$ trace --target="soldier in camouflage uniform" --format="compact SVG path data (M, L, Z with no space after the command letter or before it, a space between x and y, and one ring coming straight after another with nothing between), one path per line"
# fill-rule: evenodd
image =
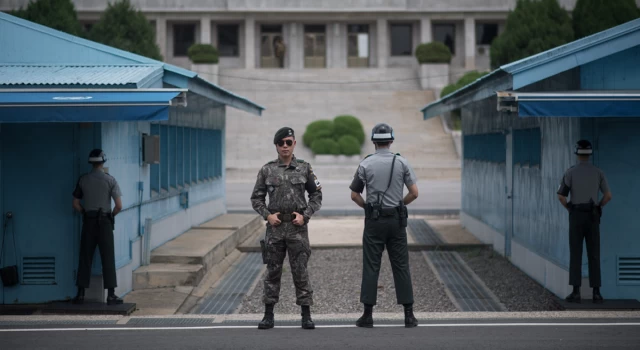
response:
M259 325L259 329L268 329L274 326L273 306L279 299L281 276L285 256L288 252L296 292L296 304L301 305L302 311L302 329L314 329L315 327L310 315L310 307L313 303L313 293L307 270L307 263L311 253L307 225L312 215L320 209L322 198L321 185L313 172L310 164L301 159L296 159L293 153L296 143L293 129L285 127L277 131L274 140L279 159L273 160L263 166L258 173L256 183L251 196L252 207L267 221L265 238L267 255L267 274L264 281L264 290L265 316ZM309 193L309 204L305 199L305 191ZM269 205L265 204L265 197L269 193Z

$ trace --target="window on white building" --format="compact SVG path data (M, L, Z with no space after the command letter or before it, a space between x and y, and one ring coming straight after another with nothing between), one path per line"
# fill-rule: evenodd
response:
M195 43L196 24L173 24L173 53L174 57L180 57L187 56L188 48Z
M476 26L476 45L491 45L492 41L498 36L498 23L477 23Z
M229 25L217 25L218 33L218 50L221 57L239 57L239 25L235 24Z
M391 24L390 27L391 51L391 56L409 56L413 54L412 35L412 25L407 23L408 24Z
M433 24L433 35L434 41L440 42L446 45L450 50L453 56L455 53L455 49L456 45L455 38L455 24L446 24Z

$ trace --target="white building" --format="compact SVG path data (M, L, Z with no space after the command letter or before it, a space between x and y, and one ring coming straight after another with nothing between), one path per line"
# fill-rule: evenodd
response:
M418 44L435 40L445 43L453 53L450 72L476 69L489 70L489 50L492 39L502 31L509 11L515 7L516 0L244 0L131 0L155 25L157 42L165 61L186 68L191 68L186 51L192 43L211 43L220 50L220 68L252 69L257 68L280 68L298 70L309 68L360 68L412 67L417 64L413 52ZM80 21L88 28L97 21L106 7L107 0L74 0ZM286 44L286 52L282 65L274 55L273 42L280 35ZM5 0L0 10L11 10L27 4L29 0ZM561 5L570 10L574 6L575 0L560 0Z

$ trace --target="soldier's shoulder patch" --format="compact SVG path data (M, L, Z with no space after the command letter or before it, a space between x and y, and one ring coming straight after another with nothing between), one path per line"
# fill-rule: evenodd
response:
M395 153L395 155L400 156L402 155L399 153Z
M366 159L372 156L374 154L370 154L368 155L363 159Z
M295 160L299 163L304 163L306 162L302 159L297 159Z

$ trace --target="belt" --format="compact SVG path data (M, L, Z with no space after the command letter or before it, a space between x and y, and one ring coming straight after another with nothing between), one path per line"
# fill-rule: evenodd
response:
M282 222L291 222L295 219L295 215L293 214L278 214L278 219Z
M383 216L395 216L395 214L399 212L398 209L398 207L393 207L389 208L382 208L380 212L380 215Z
M596 207L595 204L589 203L583 203L579 204L573 204L571 205L571 209L579 211L590 211L594 209Z
M98 217L98 215L102 216L107 217L111 215L111 212L97 211L86 211L85 214L88 217Z

